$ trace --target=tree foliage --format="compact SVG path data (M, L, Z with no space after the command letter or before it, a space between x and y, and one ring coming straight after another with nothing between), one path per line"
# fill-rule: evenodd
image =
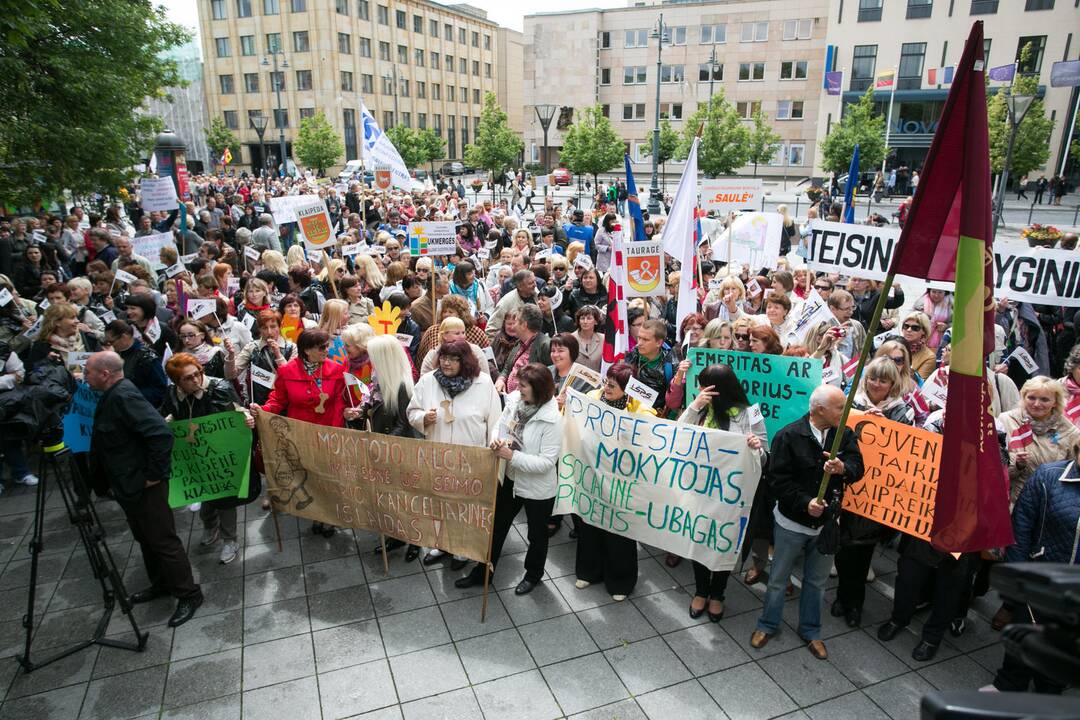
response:
M336 164L344 153L344 145L336 130L332 127L321 110L302 120L294 145L294 152L302 164L310 168L316 168L320 176L326 168Z
M698 153L698 167L708 176L732 174L748 163L750 148L750 132L732 105L727 100L722 89L717 91L708 104L700 104L695 112L686 123L676 155L677 159L685 159L688 155L698 128L703 127Z
M780 135L774 131L768 123L768 116L759 109L753 116L753 126L750 133L748 162L754 164L754 177L756 177L759 163L769 163L776 151L776 147L781 141Z
M422 162L427 162L430 166L432 177L433 179L435 174L434 162L445 157L446 151L446 141L440 137L430 128L426 128L417 131L416 136L416 143L420 149L420 153L422 157Z
M1050 154L1050 137L1054 122L1047 117L1043 100L1036 98L1018 127L1009 170L1010 176L1017 180L1046 164ZM1007 99L1010 94L1035 96L1038 89L1038 75L1018 75L1011 87L1003 88L988 98L988 117L991 169L993 173L1001 173L1004 168L1011 128L1008 114ZM1032 50L1030 42L1021 51L1021 67L1029 61Z
M885 136L886 121L885 116L875 113L872 87L865 92L858 102L845 107L844 115L840 123L834 125L822 144L822 169L827 173L843 174L848 171L856 143L860 146L860 171L867 171L880 167L885 155Z
M521 138L509 128L506 114L498 104L495 92L486 92L484 100L484 104L477 130L476 142L467 146L465 152L465 162L470 165L487 171L493 175L503 173L507 168L515 166L520 159L524 144Z
M562 163L574 174L592 175L595 181L600 173L607 172L620 165L626 151L625 143L615 132L608 119L604 115L600 105L582 109L578 120L566 131L560 158Z
M222 118L215 118L210 122L210 127L205 129L207 144L214 162L223 155L225 148L237 151L233 154L238 156L240 143L236 135L229 130Z
M658 163L662 165L674 158L678 149L680 137L677 131L675 131L668 119L663 119L660 126ZM644 157L651 157L652 151L652 133L647 137L641 151Z
M52 0L31 3L0 1L0 26L4 38L0 45L0 75L4 80L4 101L0 106L0 196L11 203L28 204L66 189L78 194L113 190L135 175L134 166L149 156L155 134L162 129L162 120L136 111L148 97L163 97L166 88L181 85L175 62L164 58L163 53L184 43L190 37L185 29L166 20L163 9L152 7L150 0L97 0L71 3Z
M427 159L422 153L417 138L417 132L413 129L401 124L397 124L384 132L394 145L406 166L410 170L422 165Z

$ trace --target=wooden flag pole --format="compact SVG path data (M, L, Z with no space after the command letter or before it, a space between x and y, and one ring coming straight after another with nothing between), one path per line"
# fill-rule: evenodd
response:
M385 542L385 536L380 533L379 537L382 557L384 566L384 574L389 575L388 559L386 547Z
M887 297L886 289L893 285L895 273L890 269L883 284L870 321L852 381L851 390L848 394L842 414L829 453L829 460L834 459L838 453L847 419L849 415L863 370L869 356L873 349L874 339ZM817 500L823 500L831 475L824 471L817 495Z
M271 513L275 529L278 551L279 553L283 552L283 546L277 509L272 498L271 501Z
M485 623L492 567L492 553L494 526L494 517L496 510L498 491L502 478L503 467L505 466L505 462L500 459L497 463L497 474L496 481L493 485L492 512L492 531L489 535L488 542L488 547L485 565L482 601L481 614L481 622Z

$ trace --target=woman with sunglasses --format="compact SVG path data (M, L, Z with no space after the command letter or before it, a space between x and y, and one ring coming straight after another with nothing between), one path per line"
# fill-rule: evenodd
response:
M900 373L901 381L901 394L906 396L919 387L921 379L917 379L911 365L911 357L906 345L902 342L897 340L891 340L882 344L875 354L874 358L887 357L896 365Z
M750 330L754 327L754 323L752 319L748 317L742 317L732 322L733 349L742 352L750 352Z
M926 378L936 367L936 359L934 350L927 344L930 336L930 320L923 312L913 311L903 318L901 327L903 340L910 353L911 359L911 366L921 379Z

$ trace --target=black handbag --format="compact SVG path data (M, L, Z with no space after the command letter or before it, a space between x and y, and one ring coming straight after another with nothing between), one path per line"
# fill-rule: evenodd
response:
M841 502L842 492L838 490L827 491L828 504L823 515L825 520L820 532L817 537L816 546L819 552L825 555L835 555L839 548Z

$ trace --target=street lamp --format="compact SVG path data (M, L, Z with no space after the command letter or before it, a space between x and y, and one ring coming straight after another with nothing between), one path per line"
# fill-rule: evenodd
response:
M665 42L669 41L668 28L664 23L661 12L657 25L653 30L650 37L658 40L658 46L656 80L655 113L655 123L653 133L652 156L652 171L648 211L652 217L659 215L660 211L658 176L658 160L660 140L660 100L662 61L662 49Z
M550 175L548 143L548 131L553 118L558 108L555 104L541 104L535 106L535 111L542 127L543 133L543 162L545 175ZM545 182L545 196L547 195L547 185Z
M283 83L283 76L279 82L279 74L278 55L281 55L282 61L280 67L286 70L289 66L283 51L276 47L271 53L273 72L271 76L276 94L276 110L279 129L279 149L282 166L281 176L283 177L287 172L286 144L284 131L283 110L281 99L281 87ZM260 64L264 67L270 67L270 63L265 56Z
M720 67L723 67L717 63L716 48L714 44L709 60L709 107L711 107L711 102L713 98L714 90L714 83L715 75Z
M1003 219L1004 201L1013 151L1018 128L1036 98L1029 95L1015 95L1010 93L1006 98L1010 131L1005 160L999 180L996 207L996 215L994 225L994 232L995 238L997 230Z
M388 84L391 89L391 93L393 100L393 111L390 126L396 125L398 116L398 82L396 69L396 65L391 67L391 70L383 73L384 84Z
M267 158L263 141L264 134L268 123L269 118L260 112L260 114L249 117L249 124L255 131L258 137L260 149L260 154L263 167L263 170L267 170Z

